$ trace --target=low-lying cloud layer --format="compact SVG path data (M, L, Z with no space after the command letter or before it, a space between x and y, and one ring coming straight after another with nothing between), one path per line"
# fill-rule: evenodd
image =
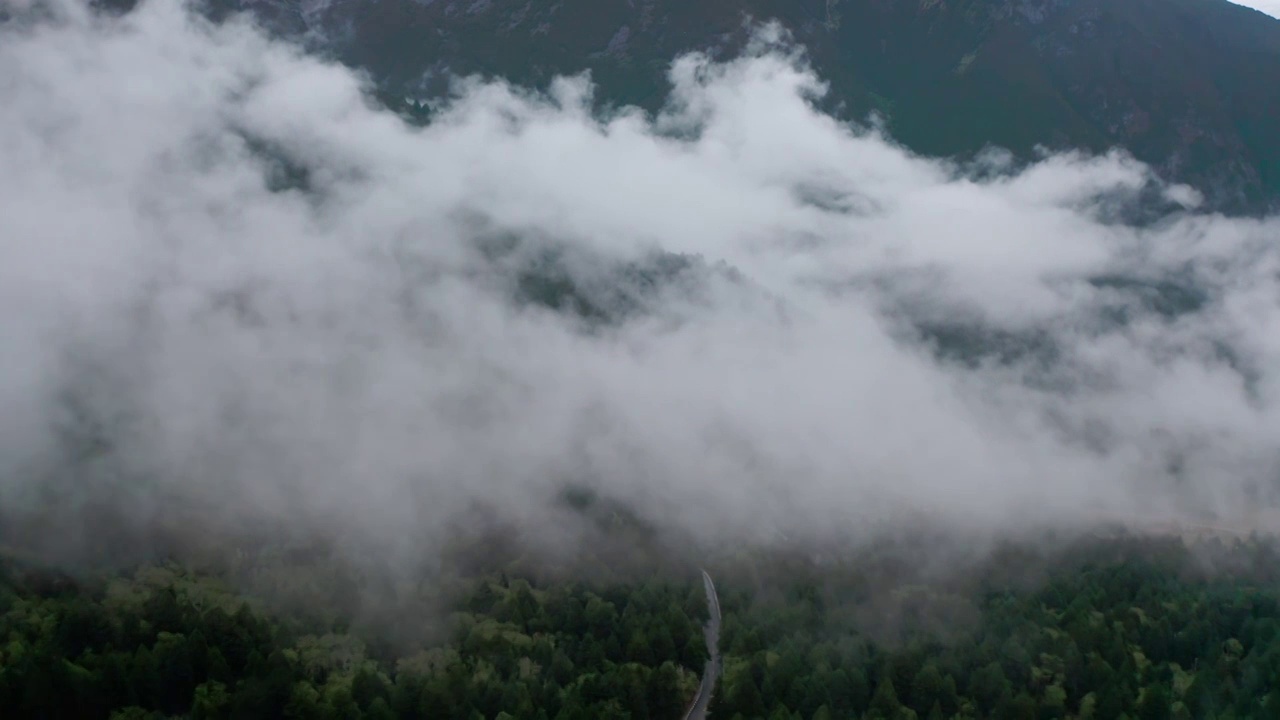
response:
M846 127L810 107L822 83L768 31L745 57L723 65L688 56L673 64L669 109L657 119L625 111L594 117L586 78L563 79L545 96L495 83L471 82L422 129L368 103L360 77L237 24L211 26L171 1L150 1L120 20L98 16L71 0L13 12L0 34L0 368L0 472L11 511L56 486L63 502L126 500L140 518L170 511L163 497L199 498L212 518L267 517L284 527L336 523L385 540L440 529L478 502L534 523L567 481L635 505L648 518L710 540L859 536L923 515L963 527L1016 530L1118 517L1210 517L1224 525L1247 525L1276 503L1280 448L1280 223L1181 211L1136 228L1115 219L1154 193L1147 169L1123 156L1057 156L1017 169L995 154L965 168L912 156L871 130ZM569 283L598 305L589 317L531 301ZM636 274L659 251L700 257L677 273ZM1154 187L1170 207L1195 205L1189 190Z

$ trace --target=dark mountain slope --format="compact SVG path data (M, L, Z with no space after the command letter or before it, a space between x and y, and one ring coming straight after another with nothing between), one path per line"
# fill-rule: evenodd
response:
M962 156L994 143L1027 157L1039 145L1097 150L1122 145L1169 177L1198 185L1218 208L1256 211L1275 206L1280 196L1280 21L1222 0L608 0L395 0L318 2L215 0L221 11L249 8L279 32L304 37L349 63L369 69L391 97L437 95L446 89L450 73L498 75L522 83L539 83L557 75L590 69L605 101L635 103L654 110L665 94L667 64L679 53L697 49L722 55L733 52L747 38L744 19L779 19L807 49L816 69L832 84L828 104L847 118L862 119L873 109L884 114L895 137L920 153Z

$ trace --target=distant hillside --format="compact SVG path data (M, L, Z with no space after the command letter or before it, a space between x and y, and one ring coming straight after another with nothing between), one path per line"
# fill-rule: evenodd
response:
M745 39L744 18L779 19L809 51L813 64L833 86L828 105L847 118L861 119L874 109L884 114L895 137L920 153L962 156L994 143L1026 156L1039 144L1100 150L1120 144L1170 177L1199 186L1216 207L1237 211L1275 208L1280 197L1280 21L1222 0L588 0L533 2L529 0L211 0L222 11L249 8L279 32L303 37L350 63L370 70L392 97L436 95L444 90L448 74L480 72L530 84L590 68L606 101L634 103L653 109L660 104L666 89L665 72L674 55L696 49L728 54Z

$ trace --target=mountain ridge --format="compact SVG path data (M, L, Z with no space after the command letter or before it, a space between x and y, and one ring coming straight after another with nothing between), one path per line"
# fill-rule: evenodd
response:
M701 50L716 58L732 57L747 44L753 25L776 19L831 88L822 109L859 123L878 113L895 139L924 156L970 157L993 145L1028 160L1042 148L1099 152L1122 146L1167 179L1197 186L1216 210L1261 214L1280 207L1280 20L1224 0L799 0L740 0L693 4L661 0L594 1L566 0L541 6L525 0L382 0L372 3L291 1L210 0L215 15L247 10L272 29L370 73L393 106L406 97L424 101L447 94L451 78L460 75L498 76L521 85L544 86L554 77L590 71L601 103L636 105L655 112L666 98L668 65L680 54Z

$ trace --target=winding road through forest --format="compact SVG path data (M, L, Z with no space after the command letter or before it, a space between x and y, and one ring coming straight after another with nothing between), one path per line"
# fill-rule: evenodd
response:
M709 574L704 569L702 572L709 610L710 618L703 630L709 654L701 684L692 704L684 716L685 720L705 720L720 670L720 657L718 647L721 619L721 611L715 587Z

